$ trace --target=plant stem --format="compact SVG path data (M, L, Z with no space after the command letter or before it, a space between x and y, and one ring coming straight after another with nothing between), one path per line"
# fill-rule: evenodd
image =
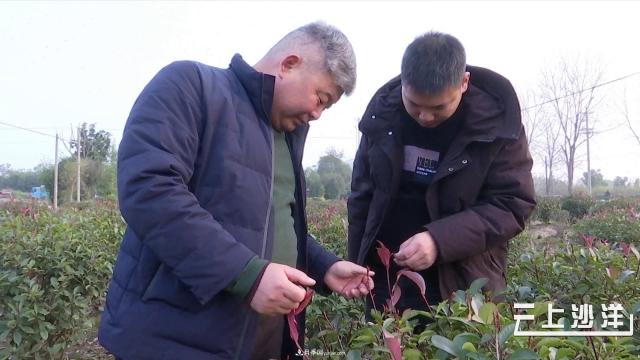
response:
M340 346L340 350L345 352L346 353L344 346L342 343L340 336L340 334L338 330L334 325L328 318L325 311L322 311L322 313L324 317L329 324L332 329L332 330L336 332L338 336L337 337Z
M595 345L592 337L587 337L588 340L591 345L594 355L596 360L599 360L599 357L595 347Z

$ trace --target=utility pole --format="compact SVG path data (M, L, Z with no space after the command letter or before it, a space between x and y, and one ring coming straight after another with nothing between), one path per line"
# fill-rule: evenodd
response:
M586 131L587 139L586 137L587 153L587 181L588 191L589 197L592 197L592 181L590 159L590 136L591 130L589 127L589 121L588 112L585 112L586 127Z
M550 193L549 185L550 181L548 171L548 166L547 157L545 156L544 164L545 166L545 193L548 197Z
M80 187L81 182L80 173L81 170L80 165L81 167L80 158L81 144L80 137L81 139L80 132L80 127L78 127L77 136L76 135L77 149L77 202L80 202Z
M56 131L55 153L54 177L53 200L53 207L55 211L58 207L58 168L59 164L58 153L58 145L59 137L57 132Z

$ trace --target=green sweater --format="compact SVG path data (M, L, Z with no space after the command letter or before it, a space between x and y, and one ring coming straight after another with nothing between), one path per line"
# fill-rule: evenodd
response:
M295 231L292 210L295 203L295 178L289 149L287 145L284 133L273 130L274 139L274 177L272 206L274 211L274 240L271 262L295 267L297 258L297 239ZM249 262L238 278L227 288L233 293L243 298L248 295L256 280L268 263L265 259L254 256Z

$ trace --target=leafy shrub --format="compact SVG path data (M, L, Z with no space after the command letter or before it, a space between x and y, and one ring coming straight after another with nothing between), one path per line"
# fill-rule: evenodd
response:
M313 235L325 248L342 258L346 258L347 226L346 218L347 214L346 201L342 200L309 199L307 206L308 221L309 233Z
M568 211L572 221L583 218L586 215L593 204L593 200L589 197L581 194L577 194L562 199L561 205L561 209Z
M507 288L504 292L505 303L493 303L488 296L479 292L481 279L465 291L458 291L453 297L438 304L431 304L433 312L408 310L400 314L372 312L373 321L368 323L364 320L362 300L346 300L335 296L315 298L307 313L307 350L321 349L335 355L328 358L396 359L392 352L397 351L399 343L403 359L494 359L498 356L505 359L636 359L640 354L640 341L637 336L624 338L600 337L513 337L516 310L512 304L519 302L532 303L536 306L529 314L534 314L536 320L527 324L530 330L545 330L540 327L546 324L547 305L550 301L556 309L563 308L565 324L569 324L573 304L593 304L596 326L602 322L600 312L595 310L600 304L621 303L626 311L634 315L636 329L640 323L637 319L640 312L640 287L637 273L640 268L639 256L630 251L621 251L610 243L585 239L575 232L566 233L565 238L551 238L544 242L529 237L526 232L511 242L507 271ZM420 317L432 320L422 331L415 331ZM322 212L324 207L313 209Z
M627 243L640 244L640 205L638 201L634 201L619 199L596 205L593 208L591 214L576 223L574 227L577 232L597 239L603 241L618 243Z
M532 220L536 220L545 223L549 223L556 220L561 217L563 217L562 213L561 204L561 199L557 197L537 197L537 205L531 218Z
M590 211L591 214L602 213L611 210L626 210L631 212L640 213L640 198L619 198L614 200L596 202L591 208Z
M0 239L0 344L6 344L0 351L0 358L8 357L42 359L61 358L64 349L84 337L86 331L96 326L92 320L101 307L117 249L125 227L115 208L106 206L87 208L82 211L71 209L61 209L57 212L44 208L31 207L28 203L0 209Z

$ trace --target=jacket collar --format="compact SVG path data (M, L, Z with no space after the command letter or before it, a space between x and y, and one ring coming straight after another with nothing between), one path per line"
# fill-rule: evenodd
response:
M259 72L245 62L240 54L235 54L232 59L230 65L231 70L239 80L242 86L245 90L256 112L262 117L271 130L271 111L273 102L275 86L275 77L271 75ZM294 164L301 164L305 140L309 130L309 124L304 124L299 126L293 131L286 134L288 140L291 144Z
M275 77L271 75L259 72L244 61L241 55L235 54L232 59L230 65L231 70L239 80L246 92L256 112L264 117L264 119L270 126L271 122L271 111L274 97Z
M465 107L465 119L460 135L467 141L491 142L497 138L507 138L518 139L521 122L521 116L520 109L515 92L509 81L500 75L487 69L467 65L467 70L471 73L471 77L469 90L464 94L460 105ZM362 120L359 125L360 130L365 134L376 137L380 134L386 134L390 131L396 131L402 111L401 84L400 76L397 76L378 90L368 107Z

